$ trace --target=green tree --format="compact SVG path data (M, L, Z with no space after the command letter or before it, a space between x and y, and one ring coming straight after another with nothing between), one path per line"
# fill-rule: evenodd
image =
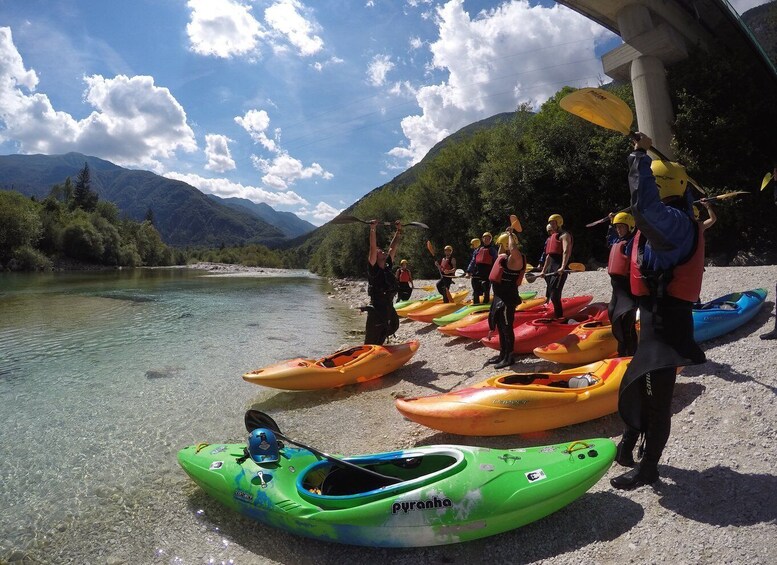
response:
M94 211L97 205L98 199L98 194L91 189L91 175L88 163L85 163L83 168L79 172L74 189L73 208L79 208L89 212Z
M0 263L4 264L13 257L15 251L23 246L34 247L40 238L42 231L42 227L38 211L41 206L18 192L12 191L0 191Z

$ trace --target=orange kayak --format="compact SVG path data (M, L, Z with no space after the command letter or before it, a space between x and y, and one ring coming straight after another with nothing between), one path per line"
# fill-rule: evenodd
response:
M489 314L489 311L472 313L457 321L437 328L440 332L454 337L458 337L457 329L469 326L487 318ZM546 299L542 297L526 299L516 308L516 312L526 310L544 304Z
M432 323L434 319L454 312L462 307L465 303L454 296L454 302L433 304L425 308L416 310L409 313L406 317L415 321L427 323Z
M419 342L415 340L403 344L393 345L361 345L338 351L326 357L316 360L299 358L281 362L264 368L245 373L242 378L249 383L286 390L307 390L331 388L372 380L392 372L402 366L412 357L419 347Z
M396 310L397 314L401 317L407 317L410 312L419 312L437 304L443 304L441 295L440 297L429 300L424 300L417 302ZM454 303L460 303L465 298L469 291L465 289L451 293ZM457 308L462 305L458 304Z
M533 351L536 356L549 361L566 364L585 364L615 356L617 354L618 344L612 332L612 326L608 323L597 321L593 321L580 325L568 335L559 341L535 348Z
M395 400L395 406L406 418L434 429L461 435L484 436L520 434L552 429L587 421L616 412L619 386L631 357L610 359L557 373L512 373L497 375L465 389L432 396Z

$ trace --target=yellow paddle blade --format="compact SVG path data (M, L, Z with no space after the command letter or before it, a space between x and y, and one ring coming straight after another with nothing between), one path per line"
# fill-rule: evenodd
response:
M431 242L432 241L427 240L426 243L426 247L429 252L433 257L437 255L436 254L433 246Z
M768 172L764 175L761 185L761 189L759 190L763 191L772 179L772 173Z
M584 264L580 263L570 263L567 265L567 269L571 271L580 272L584 272L586 269Z
M422 286L421 289L428 292L435 291L436 291L436 287L432 285L428 285L426 286Z
M519 233L522 232L522 227L520 222L516 215L510 215L510 218L511 226L514 231Z
M561 108L592 123L627 135L631 134L631 127L633 120L633 114L631 108L622 100L609 92L596 88L583 88L569 94L560 100Z
M527 263L525 267L527 272L530 271L534 270L535 267L530 264Z
M748 194L748 192L746 191L736 191L732 192L726 193L714 197L718 200L725 200L738 196Z
M702 186L689 176L688 177L688 182L694 186L700 193L705 195L708 193L707 192Z

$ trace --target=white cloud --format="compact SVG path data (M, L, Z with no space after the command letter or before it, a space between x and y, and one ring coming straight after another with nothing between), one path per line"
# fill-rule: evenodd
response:
M309 217L314 225L320 225L332 219L342 212L343 209L337 209L322 201L317 204L312 210L305 208L299 210L295 213L299 216Z
M501 112L514 111L522 101L538 106L565 84L595 84L601 72L601 64L594 51L596 42L612 37L604 28L571 10L557 5L548 8L538 5L532 6L524 0L512 0L492 9L480 13L473 19L464 9L464 0L451 0L435 9L439 36L430 46L432 54L431 69L447 71L448 79L438 84L424 86L416 90L416 100L423 113L403 118L401 126L408 143L390 150L389 154L400 161L403 167L419 161L435 143L468 124Z
M418 37L414 37L410 39L409 44L411 50L415 50L419 49L423 46L424 42Z
M161 167L159 159L172 157L177 150L193 151L197 148L193 132L187 123L184 110L167 88L155 86L153 78L148 76L129 77L122 75L107 79L99 75L83 77L87 87L83 99L95 109L83 120L76 120L68 113L55 110L47 95L34 92L38 78L33 70L25 70L21 56L13 43L10 28L0 28L0 123L0 141L14 141L18 146L18 152L55 154L76 151L105 158L122 165L142 166L157 170Z
M270 123L270 119L268 113L264 110L257 110L251 109L243 116L234 117L235 122L245 129L254 141L259 143L269 151L278 153L279 149L275 140L268 137L266 133Z
M265 20L268 26L282 36L297 49L300 55L305 56L314 55L323 49L324 41L315 33L319 28L318 24L310 18L306 18L306 8L297 0L280 0L265 10L264 14Z
M298 180L303 179L310 179L314 177L320 177L326 180L333 178L333 175L322 168L318 163L313 163L310 167L305 167L300 160L292 157L283 151L282 153L269 160L258 157L254 155L252 159L255 167L265 175L262 178L263 183L268 186L278 190L283 190L287 188Z
M367 72L370 84L374 86L381 86L385 84L387 73L395 67L395 65L391 60L390 56L384 54L382 55L375 55L369 65Z
M259 41L266 35L261 25L251 14L251 7L238 1L228 0L188 0L188 6L191 11L191 19L186 28L190 41L190 49L197 54L225 58L247 55L251 57L258 55Z
M231 156L229 145L230 140L227 136L216 134L208 134L206 137L206 144L205 153L207 160L206 169L222 173L236 168L235 162Z
M278 192L269 191L259 187L249 186L234 182L221 178L207 178L194 174L174 172L165 172L164 177L179 180L197 188L203 192L223 197L236 197L245 198L258 203L263 202L271 206L293 206L298 205L305 206L309 204L304 198L292 191Z

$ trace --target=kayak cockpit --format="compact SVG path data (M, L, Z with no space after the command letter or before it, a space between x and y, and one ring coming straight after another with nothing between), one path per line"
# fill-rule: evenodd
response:
M331 355L323 358L316 362L317 365L326 368L332 368L341 367L372 351L373 346L369 345L362 345L338 351Z
M363 457L347 458L349 462L376 472L385 478L349 467L340 466L328 460L319 461L307 467L300 475L297 481L298 492L307 501L327 509L349 508L387 497L433 483L457 472L466 465L464 454L455 448L444 448L433 451L406 451L378 454Z

